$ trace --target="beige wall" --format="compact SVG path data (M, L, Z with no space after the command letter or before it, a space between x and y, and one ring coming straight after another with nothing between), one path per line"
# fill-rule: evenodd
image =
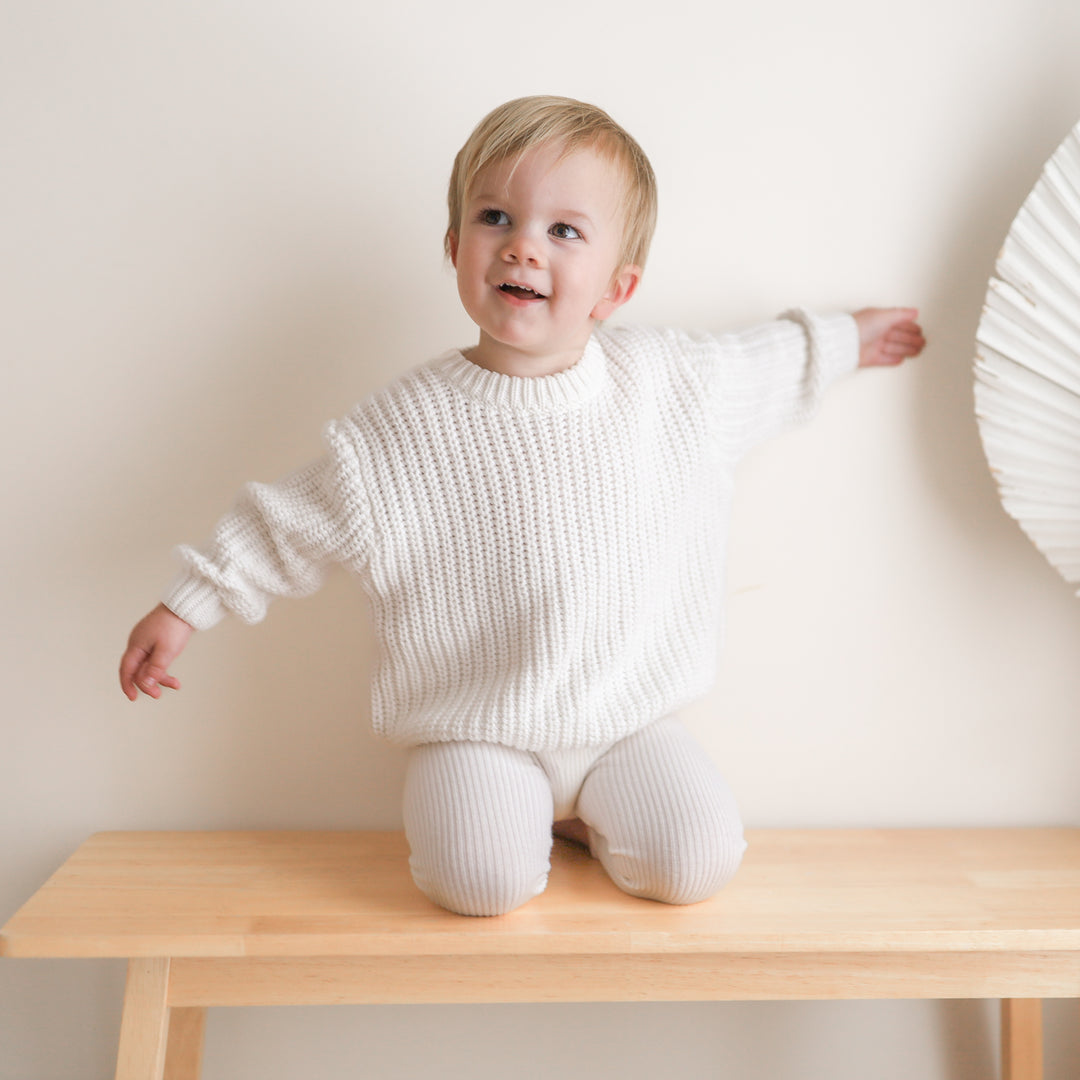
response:
M125 634L172 574L171 545L203 537L242 480L272 478L316 453L321 422L414 363L471 336L440 254L443 189L453 151L484 110L515 94L554 91L599 101L635 132L662 180L662 221L646 283L625 318L727 329L797 304L826 309L895 302L920 304L933 347L904 371L863 373L836 389L818 422L763 449L743 470L730 574L729 643L719 686L687 719L731 777L750 825L1076 823L1080 815L1080 606L999 508L972 416L972 341L996 248L1043 162L1080 114L1080 10L1060 0L864 0L520 5L169 0L38 0L0 13L0 189L4 624L0 916L5 917L88 832L124 827L398 826L403 755L369 736L366 694L372 646L358 588L340 575L314 600L280 605L261 628L226 625L194 640L179 669L186 689L160 704L125 702L113 675ZM624 1077L961 1080L987 1075L995 1034L994 1012L979 1003L333 1009L214 1014L209 1036L207 1080L247 1077ZM0 1078L107 1078L119 1021L120 965L0 962ZM1050 1077L1073 1076L1079 1050L1063 1007L1051 1013Z

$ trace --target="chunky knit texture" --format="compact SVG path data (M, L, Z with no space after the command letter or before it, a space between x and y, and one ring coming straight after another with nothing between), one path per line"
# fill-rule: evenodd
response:
M360 576L370 597L381 652L373 686L373 723L378 732L404 745L451 740L490 741L531 751L611 743L702 696L714 678L719 642L725 549L735 464L752 445L811 414L828 382L857 364L857 333L851 317L815 318L796 311L776 322L738 335L713 336L627 326L596 332L577 365L556 375L521 379L484 370L455 350L410 372L326 428L327 455L275 485L249 484L204 551L181 548L185 569L165 599L168 607L197 628L207 628L229 611L252 623L262 618L272 596L301 596L318 588L328 563L338 561Z

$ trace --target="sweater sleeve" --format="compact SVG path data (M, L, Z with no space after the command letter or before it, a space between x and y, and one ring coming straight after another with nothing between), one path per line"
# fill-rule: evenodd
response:
M177 550L184 567L162 600L168 608L197 629L207 629L231 612L250 624L262 620L273 597L300 597L318 590L329 564L336 561L363 561L369 538L369 525L356 466L356 456L339 425L330 424L325 435L329 451L317 461L273 484L250 483L241 492L230 511L218 523L209 544L199 550L185 545Z
M736 458L787 427L806 421L815 413L827 388L840 376L857 368L859 351L857 327L851 315L817 316L796 309L784 314L776 321L735 334L688 336L684 343L685 351L703 379L722 436Z

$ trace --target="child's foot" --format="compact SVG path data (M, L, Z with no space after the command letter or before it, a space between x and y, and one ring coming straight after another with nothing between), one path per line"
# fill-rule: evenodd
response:
M581 819L576 817L553 822L553 835L589 849L589 844L587 827Z

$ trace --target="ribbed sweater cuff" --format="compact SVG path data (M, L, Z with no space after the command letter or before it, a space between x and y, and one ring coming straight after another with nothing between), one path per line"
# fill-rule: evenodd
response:
M175 614L197 630L209 629L225 617L227 610L216 594L212 586L203 579L190 571L185 569L174 581L163 597L163 603Z
M857 324L851 314L841 314L816 318L821 345L823 385L827 386L837 378L856 369L859 361L859 340Z

